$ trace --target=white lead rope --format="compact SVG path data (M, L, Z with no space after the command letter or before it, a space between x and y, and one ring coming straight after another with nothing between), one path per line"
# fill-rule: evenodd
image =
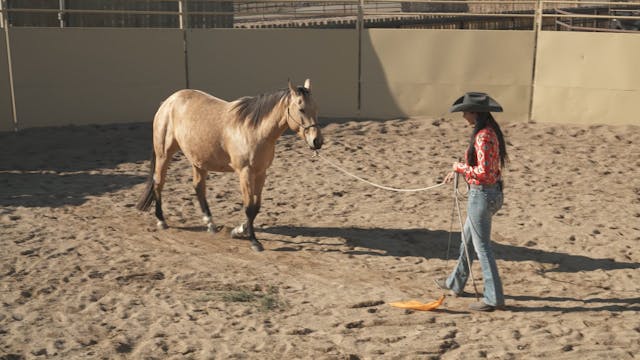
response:
M458 175L457 172L454 181L454 191L453 195L454 201L454 206L452 210L451 227L453 223L454 211L457 210L459 223L461 231L461 241L465 251L465 254L468 266L469 274L471 278L476 298L479 302L479 295L474 275L472 269L469 250L465 241L464 227L462 220L461 211L458 196ZM382 189L399 192L413 192L424 191L436 188L446 184L444 182L431 186L423 188L411 189L402 189L385 186L374 183L351 173L318 153L316 150L315 155L332 166L346 174L363 182ZM447 260L448 260L450 244L451 240L452 228L450 230L449 242L447 252Z
M464 226L462 220L461 211L458 196L458 189L457 184L458 180L458 174L456 173L454 185L454 197L455 207L457 210L459 223L461 231L461 242L464 248L469 272L472 282L476 299L479 302L479 295L475 279L472 268L471 257L467 244L465 240ZM471 220L471 226L475 228Z
M375 187L386 190L398 192L416 192L430 190L441 186L446 184L444 182L434 185L428 187L411 189L407 189L395 188L377 184L351 173L328 159L321 155L316 151L315 155L335 168L352 177Z
M462 221L461 211L458 196L458 174L456 173L454 180L454 191L453 195L454 201L454 206L452 210L451 225L448 248L447 251L447 261L448 261L451 238L454 213L457 209L459 223L461 231L461 241L464 248L469 272L475 292L476 299L479 300L479 296L474 275L472 269L469 250L465 241L464 228ZM423 188L411 189L401 189L380 185L369 181L351 173L318 153L318 151L315 151L315 155L332 166L346 174L363 182L382 189L399 192L413 192L424 191L436 188L446 184L444 182L431 186Z

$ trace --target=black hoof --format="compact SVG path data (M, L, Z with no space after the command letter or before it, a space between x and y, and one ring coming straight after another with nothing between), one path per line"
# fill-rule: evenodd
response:
M262 245L258 242L253 242L255 243L252 243L251 247L254 251L258 252L262 252L264 249Z

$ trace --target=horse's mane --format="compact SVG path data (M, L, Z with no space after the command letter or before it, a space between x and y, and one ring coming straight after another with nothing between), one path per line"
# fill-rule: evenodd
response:
M265 117L274 110L277 104L286 98L290 95L289 89L281 89L270 93L261 94L256 96L250 97L249 96L238 99L233 106L232 110L236 111L238 121L250 121L253 126L257 125ZM302 94L306 97L310 92L304 87L298 87L297 92Z

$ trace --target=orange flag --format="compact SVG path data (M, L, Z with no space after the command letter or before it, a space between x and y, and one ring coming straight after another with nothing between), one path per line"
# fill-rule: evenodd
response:
M424 311L428 311L433 310L439 307L444 301L446 295L442 295L437 301L433 301L428 303L423 303L419 301L415 300L406 301L402 302L395 302L389 303L389 305L400 308L410 309Z

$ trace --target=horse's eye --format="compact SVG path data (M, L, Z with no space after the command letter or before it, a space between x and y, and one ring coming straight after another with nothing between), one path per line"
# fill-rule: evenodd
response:
M303 114L305 113L305 110L301 108L301 109L298 110Z

